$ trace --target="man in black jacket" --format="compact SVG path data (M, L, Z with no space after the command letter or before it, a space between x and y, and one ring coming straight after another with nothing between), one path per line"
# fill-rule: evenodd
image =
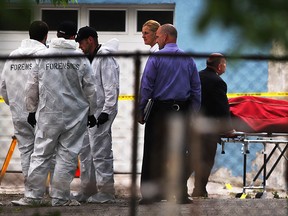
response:
M194 189L191 197L209 197L205 186L207 185L209 176L213 167L217 148L217 144L220 140L220 135L233 136L233 132L230 115L229 105L227 95L227 86L224 80L220 76L226 71L226 59L221 53L212 53L207 60L207 67L203 70L199 72L201 83L201 112L203 127L204 130L200 130L200 145L196 147L195 151L197 152L194 163L195 178Z

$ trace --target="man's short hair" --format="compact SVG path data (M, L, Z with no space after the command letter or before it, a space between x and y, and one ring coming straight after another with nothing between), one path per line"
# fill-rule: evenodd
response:
M30 39L33 39L38 41L42 41L48 33L49 29L48 25L45 22L41 21L35 21L33 22L32 22L29 28L29 33Z
M173 25L169 23L168 23L166 24L165 24L161 26L161 30L162 32L167 34L177 39L177 34L178 36L177 30L174 25Z
M220 53L212 53L208 58L206 62L206 65L209 66L216 67L221 63L221 59L225 59L225 56Z

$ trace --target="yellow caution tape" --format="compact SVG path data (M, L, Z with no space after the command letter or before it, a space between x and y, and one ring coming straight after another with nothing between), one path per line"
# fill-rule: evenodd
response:
M283 97L288 96L288 92L257 92L251 93L252 92L248 93L229 93L227 94L228 98L243 96L254 96L271 97Z
M227 184L226 182L225 187L227 190L232 190L232 185L228 183Z
M243 193L240 198L241 199L245 199L247 195L246 193Z
M242 96L253 96L270 97L288 97L288 92L251 92L247 93L229 93L227 94L228 98L230 98ZM134 96L132 95L120 95L119 98L119 100L134 100Z
M230 98L242 96L254 96L271 97L288 97L288 92L251 92L247 93L229 93L227 94L228 98ZM121 101L130 101L135 99L134 95L119 95L118 99ZM0 103L3 103L4 101L2 97L0 97Z
M132 95L119 95L118 99L121 100L134 100L134 96Z

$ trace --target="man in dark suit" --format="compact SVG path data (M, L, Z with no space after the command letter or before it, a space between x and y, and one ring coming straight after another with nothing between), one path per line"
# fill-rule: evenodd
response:
M200 145L197 145L194 150L198 154L195 154L194 163L195 178L194 189L191 197L209 197L205 186L207 185L209 176L213 167L217 148L217 144L220 140L220 135L233 136L233 132L230 115L229 106L227 95L227 86L224 80L220 76L226 71L226 59L221 53L212 53L207 60L207 67L203 70L199 72L201 83L201 109L200 111L202 119L203 130L200 130Z

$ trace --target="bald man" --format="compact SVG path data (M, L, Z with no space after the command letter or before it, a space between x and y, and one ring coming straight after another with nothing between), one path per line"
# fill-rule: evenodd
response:
M227 85L224 80L220 77L226 70L226 58L220 53L212 53L209 57L206 62L207 67L203 70L199 72L201 83L201 107L200 112L202 116L209 124L212 130L205 128L205 132L200 133L200 145L195 147L195 152L197 152L197 157L194 162L195 179L194 188L192 195L192 197L209 197L206 188L211 171L213 167L217 148L217 144L220 140L220 135L233 136L233 132L230 115L229 105L227 95Z
M187 56L177 56L177 54L185 54L182 50L178 48L176 43L177 39L177 30L172 24L164 24L157 29L156 36L156 40L159 46L159 51L155 53L157 55L150 56L146 64L141 81L140 91L139 114L139 123L144 124L145 122L144 148L141 177L141 188L142 200L138 203L143 204L148 204L160 201L167 198L167 193L176 196L176 203L186 204L191 202L187 195L187 180L184 174L187 169L188 163L186 163L188 145L185 140L187 134L183 133L183 141L177 142L177 147L181 155L177 170L181 171L178 177L180 182L175 184L177 188L177 194L174 194L173 188L167 187L167 177L173 170L169 169L168 151L169 147L169 134L167 130L171 125L170 116L176 116L180 119L188 119L188 114L199 111L201 89L198 71L195 63L193 59ZM148 100L154 101L150 114L146 122L143 117L144 110ZM171 56L160 55L169 53Z

